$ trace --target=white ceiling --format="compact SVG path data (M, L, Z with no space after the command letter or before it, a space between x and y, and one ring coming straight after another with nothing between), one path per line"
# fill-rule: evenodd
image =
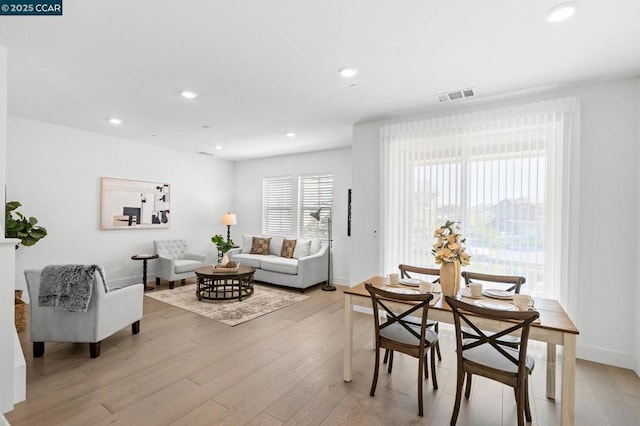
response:
M640 75L640 0L582 0L574 17L560 24L545 23L542 15L560 0L134 0L63 0L64 16L0 16L0 44L9 48L9 113L90 131L191 151L213 151L213 145L225 146L214 153L217 157L235 160L350 146L352 124L418 109L425 110L442 108L433 95L457 89L475 87L478 101L519 90L582 81ZM336 70L347 65L356 66L361 72L351 80L342 79ZM194 89L200 96L192 102L179 97L180 90ZM125 122L117 128L106 121L115 115ZM294 139L283 135L288 130L298 133Z

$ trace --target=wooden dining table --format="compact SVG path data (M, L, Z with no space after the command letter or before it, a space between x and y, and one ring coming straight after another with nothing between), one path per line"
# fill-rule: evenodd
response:
M538 298L534 297L535 308L540 314L540 321L533 324L530 332L529 339L547 343L546 396L551 399L555 399L556 393L556 345L563 346L562 356L561 409L561 425L573 425L575 420L575 375L576 353L576 336L580 333L558 301L552 299ZM353 310L354 306L372 308L370 295L365 288L365 283L370 283L377 287L382 287L389 284L388 278L375 276L352 287L344 290L344 326L345 330L343 376L345 382L350 382L352 378ZM453 324L453 315L448 305L444 300L443 296L429 308L429 319L445 323ZM490 331L502 330L500 321L484 319L478 323L482 329ZM474 299L467 299L470 303Z

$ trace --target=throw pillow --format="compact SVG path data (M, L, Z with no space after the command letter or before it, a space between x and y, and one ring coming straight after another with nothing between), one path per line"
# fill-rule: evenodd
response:
M251 254L269 255L269 247L271 238L258 237L253 237L252 240Z
M293 257L297 259L304 257L306 257L310 255L310 251L311 241L310 239L298 239L295 247Z
M288 258L292 258L296 244L296 240L290 240L284 239L280 256L283 257Z
M275 255L276 256L280 256L281 254L284 237L280 236L270 236L271 240L269 250L269 254Z

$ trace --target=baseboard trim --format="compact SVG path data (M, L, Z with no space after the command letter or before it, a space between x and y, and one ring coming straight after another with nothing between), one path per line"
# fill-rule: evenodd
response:
M635 360L632 354L612 350L600 347L585 345L577 345L576 350L577 358L632 370L638 374L640 367L638 360Z

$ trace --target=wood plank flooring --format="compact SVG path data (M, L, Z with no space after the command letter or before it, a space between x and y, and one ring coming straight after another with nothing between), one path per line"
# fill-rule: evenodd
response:
M455 362L453 328L445 324L439 325L443 359L438 365L439 390L433 391L430 380L424 383L425 417L417 417L417 360L396 354L392 375L382 368L375 397L369 397L374 358L371 341L373 322L369 315L354 313L354 370L352 383L343 383L342 376L343 297L339 287L337 292L324 292L316 288L307 291L309 299L234 327L220 323L146 297L140 335L133 336L129 326L102 342L102 355L96 359L89 358L88 344L46 343L44 358L33 359L28 330L19 334L27 362L27 399L5 415L11 425L273 425L293 424L300 425L448 425L455 397ZM640 425L640 380L632 371L580 360L577 364L576 425ZM515 403L512 389L479 377L474 380L471 398L462 403L458 425L516 425ZM534 425L559 425L560 403L545 398L545 346L532 341L531 353L537 360L530 387Z

